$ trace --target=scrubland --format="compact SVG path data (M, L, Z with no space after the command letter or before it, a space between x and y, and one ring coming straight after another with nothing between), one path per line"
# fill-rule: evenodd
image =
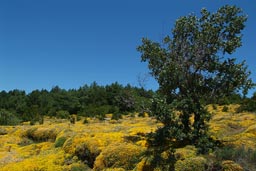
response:
M145 171L152 169L148 167L150 160L145 154L147 148L146 133L154 132L157 128L162 126L155 119L147 116L141 117L130 115L125 115L121 120L111 120L111 114L109 114L104 121L87 117L85 123L83 118L74 124L70 124L69 120L50 118L45 118L44 125L29 125L29 123L24 123L18 126L0 126L0 171L72 171L93 170L97 171L106 170L122 171L126 170ZM213 138L223 142L222 146L206 155L198 155L194 146L188 146L175 150L176 161L175 165L175 170L180 171L199 170L212 170L220 168L223 170L252 170L256 170L256 115L252 113L236 113L237 105L221 106L215 106L211 105L207 107L212 114L212 119L210 123L210 131ZM224 106L227 109L223 110Z

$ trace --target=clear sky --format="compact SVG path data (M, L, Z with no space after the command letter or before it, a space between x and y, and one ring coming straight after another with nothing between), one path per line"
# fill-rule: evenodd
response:
M211 11L215 11L220 7L227 4L236 5L242 8L244 13L248 14L248 19L245 30L243 32L243 47L239 48L233 56L246 60L252 73L252 78L256 83L256 62L255 58L256 52L256 7L255 2L248 0L234 0L232 1L220 0L128 0L124 1L118 0L0 0L0 91L4 90L8 91L14 89L26 90L28 92L37 89L50 89L56 85L66 89L77 88L85 84L91 84L94 80L101 85L111 84L116 81L122 84L138 85L138 75L145 75L148 71L146 63L140 63L140 53L136 51L136 47L141 44L141 38L145 37L159 42L165 35L169 34L174 25L175 20L179 17L187 15L193 12L197 14L201 8L205 7ZM157 83L151 78L146 83L146 88L151 89L157 89Z

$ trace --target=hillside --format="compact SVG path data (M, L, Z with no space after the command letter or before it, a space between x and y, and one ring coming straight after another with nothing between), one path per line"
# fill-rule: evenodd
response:
M118 171L127 170L147 170L147 165L150 160L145 155L147 145L146 140L146 134L155 131L161 124L157 123L155 119L148 117L142 117L126 115L121 120L110 120L111 116L109 113L104 121L89 118L84 121L84 118L74 124L70 124L68 120L63 119L45 118L44 125L34 125L32 126L27 123L19 126L0 126L0 171L41 171L48 170L57 171L68 170L72 171L87 170L114 170ZM177 161L175 165L175 170L213 170L221 167L225 170L256 170L256 115L251 113L235 113L236 104L228 106L209 106L212 116L210 127L214 138L224 142L223 147L213 152L206 156L196 156L196 150L192 145L181 149L177 149L175 153Z

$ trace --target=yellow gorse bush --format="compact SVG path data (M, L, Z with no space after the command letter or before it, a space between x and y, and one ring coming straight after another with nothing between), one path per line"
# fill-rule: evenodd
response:
M39 125L1 126L2 135L0 135L0 171L69 171L77 169L90 170L114 170L118 171L129 170L145 171L146 170L160 170L156 168L151 168L150 158L145 157L144 153L147 148L146 134L154 131L162 125L152 118L148 117L141 118L136 116L134 117L126 117L114 123L110 120L102 121L95 120L90 118L86 124L83 124L83 118L75 124L70 124L69 120L58 120L46 118L44 125ZM227 112L222 112L223 106L218 106L214 109L210 104L207 109L212 113L212 119L210 123L210 130L214 138L224 141L224 145L229 144L237 146L243 145L249 148L256 149L256 115L249 113L236 113L235 109L239 106L235 105L230 105ZM184 148L176 149L175 156L177 161L175 165L177 170L181 170L187 168L195 168L198 170L202 169L203 165L208 162L206 156L197 156L196 149L194 146L187 146ZM229 169L233 167L240 168L238 164L230 162L222 162L223 168ZM165 158L167 154L163 153L161 157Z

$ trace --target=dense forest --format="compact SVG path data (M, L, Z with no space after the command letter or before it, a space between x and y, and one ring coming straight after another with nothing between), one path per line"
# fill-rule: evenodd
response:
M20 123L20 122L31 121L31 125L36 122L43 123L43 116L47 116L61 118L69 118L71 114L76 114L79 116L96 117L103 120L106 113L114 113L113 117L119 118L121 114L135 111L139 112L145 110L149 107L150 101L154 94L153 90L146 90L143 88L139 88L128 85L124 86L116 82L111 84L112 85L100 86L95 82L90 85L85 85L77 89L73 89L67 90L63 89L58 86L53 87L50 91L46 90L35 90L27 94L22 90L13 90L8 92L4 91L0 91L0 125L14 125Z

